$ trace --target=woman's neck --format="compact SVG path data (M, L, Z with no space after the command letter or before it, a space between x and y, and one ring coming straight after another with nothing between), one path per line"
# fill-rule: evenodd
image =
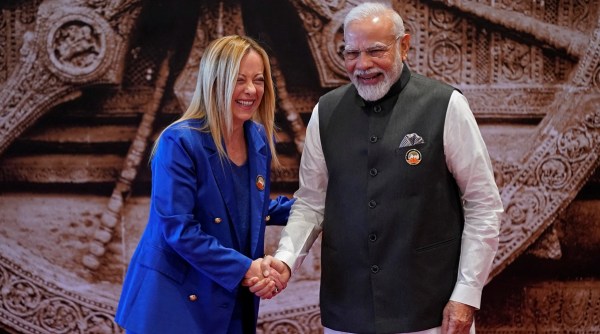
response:
M231 161L235 164L239 166L243 165L247 159L247 147L243 127L239 127L233 130L230 136L225 136L224 140L228 156Z

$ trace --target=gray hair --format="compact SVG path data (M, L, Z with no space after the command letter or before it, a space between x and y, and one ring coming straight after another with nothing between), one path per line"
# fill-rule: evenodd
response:
M351 9L345 17L343 25L345 32L349 23L353 21L360 20L375 16L384 15L389 16L393 23L394 27L394 34L396 37L405 35L405 30L402 18L390 5L378 2L365 2Z

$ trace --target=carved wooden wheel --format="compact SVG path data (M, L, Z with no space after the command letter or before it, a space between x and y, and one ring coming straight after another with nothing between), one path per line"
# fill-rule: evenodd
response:
M228 34L249 34L265 44L270 52L278 97L279 150L284 167L272 173L274 191L289 194L296 190L299 159L303 147L305 126L318 96L347 82L340 52L343 45L341 26L346 10L363 1L268 0L184 1L175 5L165 1L109 0L27 1L8 0L0 3L0 332L21 333L122 333L113 317L125 268L147 219L149 177L147 163L148 148L159 131L185 109L193 93L199 61L209 40ZM408 61L413 71L445 81L459 88L467 96L488 145L506 212L502 222L500 249L494 263L490 285L495 285L478 316L479 333L577 330L581 332L600 330L600 269L590 266L600 260L600 179L597 172L600 150L600 3L588 0L505 1L399 0L390 2L401 14L412 37ZM318 293L320 243L316 244L288 290L262 306L258 330L262 333L321 333ZM568 273L545 276L510 270L541 262L543 267L569 269ZM278 228L268 230L268 250L276 246ZM571 262L556 266L549 263L562 257ZM504 294L495 291L508 286L518 291Z

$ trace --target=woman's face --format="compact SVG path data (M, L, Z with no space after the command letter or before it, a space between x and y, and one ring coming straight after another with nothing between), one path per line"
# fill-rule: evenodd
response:
M264 65L261 57L256 51L252 50L242 58L232 99L233 124L234 128L242 126L245 121L251 119L261 103L264 92L265 79L264 76Z

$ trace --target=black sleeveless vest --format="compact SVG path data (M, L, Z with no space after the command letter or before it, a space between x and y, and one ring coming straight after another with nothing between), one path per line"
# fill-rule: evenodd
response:
M329 176L322 236L322 272L320 298L322 325L336 330L360 333L390 333L419 331L441 325L443 308L448 301L456 283L463 225L463 215L458 188L446 165L443 147L443 132L446 112L453 87L412 73L405 64L400 80L382 100L368 104L359 97L353 85L346 85L324 95L319 102L320 136ZM424 142L415 144L412 134L420 136Z

